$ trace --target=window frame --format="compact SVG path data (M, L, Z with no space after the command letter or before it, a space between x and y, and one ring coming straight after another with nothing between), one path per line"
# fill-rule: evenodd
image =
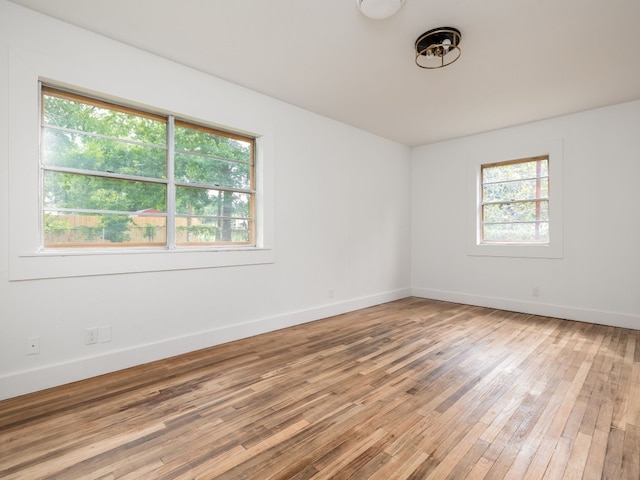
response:
M524 158L498 162L483 164L480 167L480 190L481 194L480 211L480 243L485 244L516 245L549 245L549 239L544 240L519 240L515 239L497 240L486 239L485 225L501 225L517 223L536 223L536 235L539 234L539 223L545 223L549 224L549 220L540 220L540 208L543 203L547 203L547 210L549 203L550 182L549 171L549 159L548 155L540 155L542 156ZM485 200L485 186L503 183L512 183L528 181L536 181L536 190L540 189L539 180L547 179L547 196L541 196L537 195L535 198L519 199L513 199ZM519 203L534 203L536 206L536 220L533 222L497 222L487 223L486 218L485 207L491 205L513 205ZM516 165L543 161L547 161L547 176L537 175L533 177L511 180L495 182L488 182L484 180L485 176L484 174L485 170Z
M502 144L498 143L488 144L485 150L469 158L467 170L467 235L466 248L468 256L489 257L537 258L559 259L564 257L563 206L563 139L539 139L521 142L517 144ZM529 159L547 156L549 182L553 184L553 191L549 190L549 243L517 242L508 243L500 242L483 242L482 237L482 166L510 162L514 159Z
M143 69L136 69L136 76L124 78L114 73L112 66L101 57L87 59L79 64L74 54L61 50L44 53L11 46L8 50L8 123L7 146L8 164L7 197L10 208L8 215L8 281L15 282L31 280L209 269L273 264L276 258L275 209L276 123L271 110L267 109L262 96L240 88L232 84L188 69L176 70L176 75L167 75L167 63L150 58ZM40 190L39 181L39 142L40 135L39 82L139 108L173 114L188 121L216 126L252 136L256 139L255 177L256 185L256 247L196 248L169 250L93 249L44 252L39 249ZM248 103L255 104L255 108L237 108Z
M203 248L256 247L256 236L255 205L256 201L255 179L256 137L241 134L185 120L170 114L165 115L106 100L97 96L90 96L58 87L39 81L40 123L40 198L41 212L39 226L39 247L42 252L80 252L93 249L169 250ZM66 209L47 208L44 199L44 177L47 172L77 175L122 181L132 181L148 184L164 185L165 191L165 213L152 215L165 218L165 227L166 233L164 241L151 244L140 242L114 243L105 242L80 244L76 243L47 245L45 238L45 215L48 210L62 211ZM155 147L165 152L165 166L164 177L155 177L106 171L81 169L49 165L44 161L43 136L46 129L64 131L68 129L45 124L45 95L156 121L164 125L166 136L165 145ZM223 241L186 243L177 241L177 219L186 216L178 212L176 200L179 188L201 188L245 194L249 196L249 217L245 218L248 222L248 240L243 242L228 242ZM176 127L183 128L245 142L250 145L249 174L249 187L222 186L211 183L191 182L178 180L175 176L176 159L178 151L176 145ZM110 213L133 216L135 212L123 212ZM102 136L94 132L87 132L91 136ZM116 139L114 136L113 140L125 143L135 143ZM192 219L203 215L186 215ZM234 217L218 217L222 219L234 220ZM99 215L107 211L95 210Z

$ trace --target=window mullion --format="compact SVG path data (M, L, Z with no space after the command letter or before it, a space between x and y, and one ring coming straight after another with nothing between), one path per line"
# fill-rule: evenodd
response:
M483 225L499 225L518 224L534 224L549 223L549 221L547 220L533 220L531 221L514 221L492 222L483 222Z
M167 123L167 199L167 245L169 249L175 249L176 242L175 227L176 200L175 169L175 143L174 139L175 127L175 116L169 115Z
M66 167L50 166L43 166L41 171L50 172L54 172L94 177L140 182L160 184L167 184L166 180L162 178L154 178L143 176L100 171L83 169Z
M535 239L538 240L540 239L540 227L539 223L541 216L541 202L535 202L535 216L536 220L535 229ZM542 161L538 160L536 163L536 196L538 199L541 195L541 179L540 179L542 168Z
M534 177L527 177L509 180L492 181L482 182L482 186L495 185L512 183L521 182L533 181L535 180L537 181L547 179L550 177L541 175Z
M484 202L481 203L481 206L496 205L507 205L523 203L533 203L548 202L550 198L546 197L542 197L538 198L534 198L515 200L500 200Z
M196 188L228 192L237 193L253 194L256 191L252 189L237 188L225 186L214 184L201 183L197 182L179 182L174 182L177 187L181 187Z

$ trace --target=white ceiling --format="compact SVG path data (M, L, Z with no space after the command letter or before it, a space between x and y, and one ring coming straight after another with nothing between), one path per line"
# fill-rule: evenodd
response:
M19 4L312 111L411 146L420 145L640 98L640 11L640 0L407 0L397 15L385 20L370 20L360 13L352 0L11 0ZM454 26L462 32L462 56L455 64L440 70L422 70L414 64L414 42L422 32L439 26Z

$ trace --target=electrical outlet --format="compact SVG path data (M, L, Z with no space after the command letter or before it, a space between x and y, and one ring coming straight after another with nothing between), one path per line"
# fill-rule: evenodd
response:
M111 326L103 326L99 328L99 337L100 343L103 343L110 342L112 337Z
M85 334L85 344L89 345L90 344L94 344L98 343L98 328L96 327L90 327L92 328L87 328Z
M329 298L333 298L334 296L334 290L333 288L329 288L328 292L328 296Z
M535 297L539 297L540 295L540 288L538 286L534 286L532 290L532 296Z
M27 338L26 349L26 354L29 355L39 354L40 352L40 337L38 336L32 336L34 337L29 337Z

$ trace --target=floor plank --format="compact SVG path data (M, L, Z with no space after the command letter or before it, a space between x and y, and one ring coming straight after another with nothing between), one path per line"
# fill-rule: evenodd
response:
M0 402L0 479L240 479L516 479L638 479L640 474L640 332L636 331L425 299L410 298L187 354L115 373Z

